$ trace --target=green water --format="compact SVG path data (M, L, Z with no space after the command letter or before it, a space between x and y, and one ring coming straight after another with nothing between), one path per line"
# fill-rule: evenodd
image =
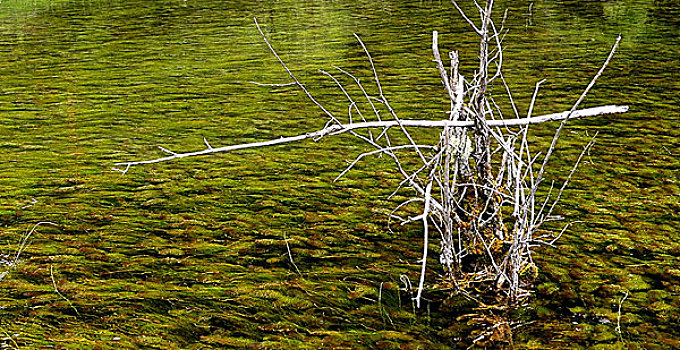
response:
M439 30L442 49L461 49L463 74L472 74L476 52L473 38L448 2L346 1L33 1L3 0L0 7L0 253L12 253L24 231L38 221L53 221L57 227L40 227L22 257L22 263L0 283L0 342L19 348L140 348L323 347L444 348L470 345L480 322L455 318L474 311L445 305L439 293L426 291L427 307L414 311L399 276L417 281L422 238L416 226L388 231L385 212L397 202L386 199L399 179L385 160L369 159L342 181L332 182L345 163L366 148L345 137L135 168L124 176L110 170L114 162L160 156L159 145L176 151L203 149L203 136L216 146L294 135L324 126L322 115L296 89L262 87L248 82L287 82L285 74L259 37L252 20L256 16L282 57L318 98L340 114L347 108L331 83L316 71L338 65L370 80L370 69L352 33L359 34L373 54L387 97L402 118L440 117L448 107L431 59L431 30ZM678 231L680 204L680 82L680 3L676 1L543 1L535 1L528 16L529 1L503 1L497 8L508 8L505 72L521 108L525 109L535 82L547 77L536 114L568 109L604 59L619 32L624 38L614 61L584 103L588 106L612 103L632 106L628 114L576 121L567 132L552 167L557 178L567 173L581 146L598 130L598 141L567 192L559 214L585 222L573 225L556 248L536 253L541 271L529 309L511 316L523 325L514 330L514 345L520 348L680 348L680 235ZM547 143L551 126L536 127L537 143ZM434 259L427 280L435 284L438 270ZM619 302L627 291L628 296L621 306L620 334L616 331ZM298 270L289 262L286 241Z

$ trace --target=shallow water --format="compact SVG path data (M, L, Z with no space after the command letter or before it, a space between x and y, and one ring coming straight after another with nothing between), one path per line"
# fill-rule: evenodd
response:
M352 33L360 34L374 57L386 94L402 118L439 117L448 107L431 59L431 31L440 30L440 47L461 50L464 74L472 74L476 51L473 39L449 3L433 1L404 3L389 1L26 1L12 0L0 2L0 191L1 254L13 252L22 233L38 221L52 221L59 226L38 228L18 267L0 283L1 328L8 346L26 348L55 347L71 348L350 347L366 346L440 348L470 345L475 324L437 301L415 312L399 276L418 277L421 240L417 227L388 231L385 213L395 202L386 200L398 179L384 160L370 159L342 181L332 183L344 164L365 149L346 137L135 168L124 176L110 170L114 162L160 156L159 145L175 151L202 149L204 136L215 146L296 135L324 125L321 113L295 89L263 87L249 82L287 82L287 76L268 51L252 21L256 16L279 53L318 98L340 114L345 108L331 83L316 71L338 65L370 80L369 66ZM529 1L502 1L497 8L508 8L505 73L524 110L536 81L546 77L536 113L561 111L570 107L599 66L619 33L624 36L619 52L584 104L588 106L613 103L632 106L628 114L575 121L569 129L553 162L556 179L565 174L589 135L599 131L597 142L564 197L561 214L584 223L574 224L555 248L537 253L541 271L529 310L516 316L515 345L522 348L680 348L680 234L680 181L679 82L680 2L650 1L535 1L529 15ZM551 125L535 128L538 142L547 142ZM437 268L433 263L427 281L436 282ZM301 277L288 259L286 241Z

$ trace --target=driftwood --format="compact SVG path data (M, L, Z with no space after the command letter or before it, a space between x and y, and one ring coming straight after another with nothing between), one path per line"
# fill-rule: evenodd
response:
M158 148L164 152L171 155L148 160L115 163L115 170L124 174L133 166L137 165L158 163L182 158L234 151L242 149L264 147L313 139L317 140L322 137L336 135L359 129L382 128L388 128L398 126L428 128L441 128L445 127L468 128L474 127L474 121L442 120L437 121L423 120L392 120L388 121L382 121L332 125L320 130L290 137L284 137L266 141L226 146L214 148L204 139L207 148L199 151L182 153L175 153L163 147ZM549 121L559 121L569 119L575 119L610 114L623 113L628 110L628 106L608 105L569 112L569 111L527 118L518 119L496 120L487 121L488 127L497 127L520 126L543 123Z
M621 39L617 39L605 61L570 110L541 116L531 115L542 80L537 83L527 113L520 114L503 75L503 27L497 28L490 16L494 1L488 0L483 7L475 0L479 16L478 24L453 1L454 6L480 39L478 70L468 80L459 71L458 52L449 52L450 67L445 67L438 48L438 32L433 32L432 53L451 106L445 120L401 120L386 98L370 53L359 37L355 36L365 53L370 64L377 94L372 95L356 76L335 66L336 74L320 71L334 82L347 100L347 115L339 118L318 102L281 59L255 19L255 25L273 55L293 80L283 85L297 86L329 118L324 128L304 134L260 142L219 147L213 147L204 139L206 148L201 151L178 153L160 147L168 156L147 160L117 163L114 169L125 174L134 166L169 161L182 158L302 141L347 133L374 148L357 156L336 179L341 178L366 156L385 155L392 159L402 181L393 193L410 191L408 199L397 206L389 216L403 224L422 223L423 251L418 287L414 299L419 306L424 292L428 245L434 233L441 241L440 262L444 270L444 283L450 284L453 290L480 302L477 291L485 289L516 303L530 294L530 278L537 270L532 257L533 248L540 245L552 246L567 228L568 224L559 232L544 232L542 224L559 218L552 213L583 156L593 144L594 139L584 147L571 171L557 190L552 182L543 198L537 195L539 187L545 182L546 169L566 122L580 118L626 112L629 107L612 105L583 109L577 109L609 63ZM549 148L542 154L532 149L528 135L529 125L560 120ZM492 84L503 84L514 115L505 119L495 98L486 89ZM428 128L436 130L440 137L436 144L419 144L409 132L410 128ZM414 217L399 216L408 206L420 214ZM357 96L349 95L347 85L356 85L361 93ZM406 289L411 289L410 279L403 277ZM395 136L408 142L395 145ZM360 105L370 107L363 111Z

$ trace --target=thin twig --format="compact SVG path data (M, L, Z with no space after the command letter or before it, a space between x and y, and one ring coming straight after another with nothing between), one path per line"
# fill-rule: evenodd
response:
M275 87L282 87L293 86L297 85L297 82L281 83L263 83L252 81L249 82L249 83L260 86Z
M434 57L434 61L440 73L442 83L448 94L452 102L456 100L456 96L451 85L450 79L441 59L438 44L438 32L433 30L433 39L432 48Z
M455 0L451 0L452 3L459 13L463 18L471 27L476 33L481 35L481 31L480 30L474 23L465 13L459 6Z
M555 207L559 201L564 191L582 160L583 156L591 149L595 142L598 132L596 132L587 145L583 149L571 170L560 189L547 214L545 214L545 218L550 217Z
M340 124L331 112L327 110L324 106L317 101L306 88L297 78L290 70L283 60L282 60L273 47L262 30L256 18L254 18L255 24L263 39L267 45L271 52L277 59L281 65L286 71L293 80L296 85L301 89L314 104L318 107L330 118Z
M434 149L436 147L429 145L415 145L417 146L409 145L403 145L401 146L387 147L368 152L362 153L361 155L357 156L355 160L350 163L347 168L340 173L334 180L334 182L339 180L341 178L347 173L363 158L370 155L382 153L390 152L403 149L416 148Z
M3 329L2 332L5 336L6 338L4 339L9 340L10 340L14 346L14 349L19 350L20 348L18 344L14 338L8 333Z
M627 298L630 292L626 290L624 295L619 301L618 309L617 314L617 325L615 329L615 330L619 335L620 336L622 335L621 322L621 317L622 305L623 303Z
M587 94L594 85L605 69L609 64L613 56L617 49L622 38L619 34L608 56L603 64L582 93L576 102L571 108L567 117L563 119L560 125L557 129L537 176L537 182L541 181L547 164L555 148L557 142L560 136L561 131L569 120L574 119L576 111L581 102L583 101Z
M283 232L284 241L286 246L289 259L295 270L299 276L303 276L297 266L293 260L293 259L290 247L288 241L288 239L285 232Z
M53 271L53 267L54 266L50 265L50 274L53 286L55 293L56 293L67 302L70 307L75 311L78 316L80 316L80 315L77 309L67 297L66 297L58 290Z
M432 181L430 181L426 187L425 200L423 212L422 216L423 226L423 252L421 270L419 286L415 300L418 308L420 307L420 303L422 292L424 288L424 284L428 251L429 247L428 241L429 239L429 229L428 231L429 224L428 215L429 217L431 195Z
M44 224L50 225L57 226L57 224L50 222L44 221L46 222L39 222L34 225L30 230L27 230L21 240L13 261L12 266L16 266L19 260L20 255L22 254L26 247L28 243L28 241L31 236L40 225L46 225Z

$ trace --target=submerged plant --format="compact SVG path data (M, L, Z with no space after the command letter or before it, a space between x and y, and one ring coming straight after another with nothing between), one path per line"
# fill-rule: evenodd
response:
M553 246L568 226L558 232L542 231L546 222L557 219L553 212L583 156L593 144L593 140L585 146L569 174L559 187L549 186L547 193L540 195L539 188L546 180L546 168L567 121L579 118L626 112L629 107L611 105L585 109L577 109L613 56L621 38L617 39L603 65L568 111L540 116L533 116L533 109L542 80L537 82L527 113L520 113L503 75L503 57L502 38L506 30L495 25L491 15L494 1L488 0L483 7L475 1L479 16L477 24L453 0L453 5L479 38L479 63L477 71L467 77L460 72L458 52L449 52L450 65L446 67L439 52L438 33L433 31L432 44L434 60L450 103L446 117L438 120L402 120L386 98L371 55L359 36L355 36L365 53L373 74L372 79L379 93L371 95L359 78L338 66L333 73L320 71L334 82L346 100L347 115L336 116L316 99L291 71L272 46L255 19L255 24L271 52L291 78L289 85L297 86L328 118L324 128L296 136L260 142L213 148L204 138L206 148L197 152L177 153L160 147L168 156L149 160L117 163L117 170L125 174L133 166L240 149L269 146L347 133L374 149L358 155L339 175L337 181L368 155L384 155L392 159L396 171L402 179L392 195L409 191L408 199L396 206L389 215L403 224L416 223L422 224L423 250L419 282L414 298L419 307L424 287L429 241L434 232L441 240L440 261L445 270L444 283L468 298L482 303L480 296L489 292L509 302L517 302L529 295L531 279L538 271L532 257L533 249L540 245ZM548 149L542 154L529 146L529 125L560 120ZM498 99L488 91L491 83L502 83L513 114L509 119L503 115ZM439 138L435 144L417 142L410 132L411 128L427 128L437 131ZM350 93L349 84L361 91L357 97ZM403 215L415 210L419 213L414 216Z

